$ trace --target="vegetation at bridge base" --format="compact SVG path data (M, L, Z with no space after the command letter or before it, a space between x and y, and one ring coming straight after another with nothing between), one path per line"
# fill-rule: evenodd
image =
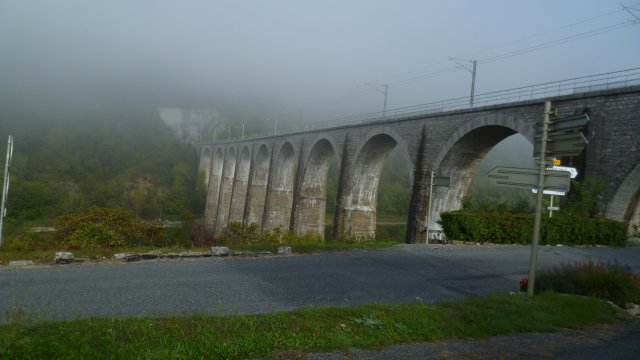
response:
M238 222L231 222L227 226L223 234L215 238L215 244L228 246L234 249L261 251L270 251L275 252L278 246L283 245L291 246L294 253L306 253L320 251L337 251L357 249L371 249L386 248L394 245L400 242L393 239L383 239L367 242L358 242L333 239L330 235L331 226L329 224L325 229L325 234L328 233L324 239L318 235L308 234L302 236L298 236L289 231L285 231L278 227L273 229L260 232L258 224L244 225Z
M260 227L256 224L245 225L240 222L230 222L226 227L222 234L217 239L216 243L221 245L234 246L259 245L262 244L268 245L273 244L291 245L298 244L320 244L325 242L319 235L308 234L303 236L297 236L290 231L286 231L279 227L269 230L260 231Z
M567 264L562 263L550 270L542 273L536 278L536 292L552 291L595 297L611 301L624 308L629 304L640 304L640 275L634 273L631 268L612 262L595 261L591 259L584 259Z
M472 298L429 305L422 303L364 305L352 307L307 308L289 312L225 317L203 315L160 318L119 318L64 321L47 321L45 315L31 316L23 311L16 311L9 315L10 324L0 325L0 359L45 359L60 358L113 359L136 358L172 359L180 358L233 359L256 358L301 358L305 353L353 348L377 348L402 343L414 343L444 339L462 339L510 334L518 332L546 332L616 321L622 317L611 306L592 298L545 293L535 297L512 295L497 295L481 298Z
M55 231L39 232L34 232L28 229L13 232L7 236L3 237L1 260L27 258L37 261L50 261L53 256L52 252L67 250L91 257L108 255L117 251L134 249L167 248L171 247L182 248L190 248L198 245L193 243L189 235L194 231L194 221L186 221L166 227L158 221L146 221L125 208L92 208L90 209L59 217L54 220Z
M533 215L523 214L495 213L480 213L461 210L442 213L440 222L446 235L450 239L480 243L489 242L499 244L530 244L533 225ZM577 216L563 215L550 218L543 218L540 241L540 245L592 245L625 246L627 241L627 228L623 223L603 218L588 218Z

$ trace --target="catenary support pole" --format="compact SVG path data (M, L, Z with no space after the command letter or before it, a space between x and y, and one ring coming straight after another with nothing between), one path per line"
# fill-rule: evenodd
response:
M388 93L388 89L389 85L388 84L384 84L384 100L383 113L383 117L386 117L387 103Z
M470 100L470 107L473 107L474 102L475 84L476 74L477 60L473 60L472 79L471 89Z

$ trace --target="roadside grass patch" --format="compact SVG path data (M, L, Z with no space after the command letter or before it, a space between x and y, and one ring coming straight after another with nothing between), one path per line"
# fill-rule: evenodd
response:
M536 282L536 291L545 291L552 290L556 292L589 296L611 301L617 305L623 307L630 303L640 304L640 275L634 273L629 267L621 265L616 262L593 261L592 259L584 259L570 263L563 263L540 275Z
M155 318L111 318L25 324L15 323L0 326L0 358L22 359L33 358L152 358L156 359L185 358L223 359L297 357L309 352L338 350L351 347L366 348L378 348L399 343L411 343L454 338L482 337L532 331L555 331L565 328L576 328L591 324L616 321L622 316L608 305L596 299L552 293L544 293L535 297L496 295L483 298L473 298L430 305L419 303L322 308L306 308L290 312L226 317L198 315L194 316Z

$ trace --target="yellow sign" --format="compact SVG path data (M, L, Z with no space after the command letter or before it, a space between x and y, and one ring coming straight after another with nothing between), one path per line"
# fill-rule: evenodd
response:
M561 165L561 161L560 159L556 159L554 158L553 162L554 166L559 166Z

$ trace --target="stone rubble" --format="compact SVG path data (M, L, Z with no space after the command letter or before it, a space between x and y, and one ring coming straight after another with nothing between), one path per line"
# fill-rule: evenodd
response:
M292 252L292 250L290 246L279 246L277 250L277 254L286 255L290 255Z
M30 266L34 265L34 262L31 260L13 260L9 262L9 266L15 267Z
M141 256L137 254L129 253L117 253L112 256L116 260L127 262L132 262L141 260Z
M198 251L185 251L179 254L180 259L181 258L195 258L202 257L203 255L203 253Z
M142 260L169 259L180 259L210 257L214 256L219 257L231 256L238 257L261 257L274 255L274 253L267 251L258 251L232 250L228 247L224 246L213 246L207 252L197 251L184 251L180 253L173 252L167 253L162 253L158 250L142 253L115 253L111 258L112 261L125 262L134 262ZM82 263L96 261L109 261L105 257L93 259L85 258L75 258L72 252L62 252L55 252L54 264L61 264ZM8 265L14 267L27 266L31 266L36 264L31 260L11 260ZM275 254L280 255L288 255L292 254L292 250L290 246L279 246Z
M215 247L211 247L210 251L213 256L228 256L230 252L230 250L228 247L222 246L213 246Z
M148 260L157 259L159 256L159 254L155 252L148 252L146 253L140 254L140 257L144 260Z
M74 256L72 252L56 252L55 255L54 260L55 264L69 264L74 262L75 261Z

